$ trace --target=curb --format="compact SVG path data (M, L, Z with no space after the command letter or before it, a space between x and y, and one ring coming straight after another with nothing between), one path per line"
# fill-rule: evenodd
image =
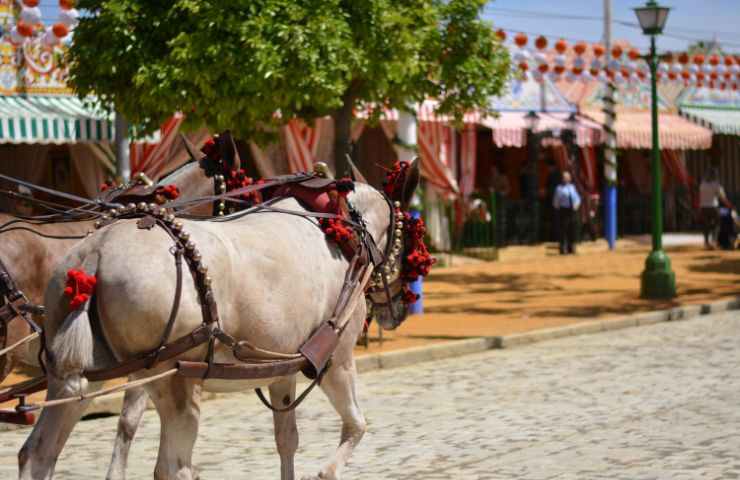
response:
M611 331L666 322L693 319L701 316L735 310L740 310L740 296L705 304L685 305L666 310L646 312L624 317L585 322L572 325L502 336L479 337L431 345L356 357L356 365L359 373L409 366L420 363L456 357L496 349L514 348L554 339ZM116 415L120 413L123 402L123 392L106 398L97 398L93 400L85 413L85 417L94 417ZM204 392L203 400L222 398L230 394ZM0 432L18 428L25 428L6 424L0 424Z

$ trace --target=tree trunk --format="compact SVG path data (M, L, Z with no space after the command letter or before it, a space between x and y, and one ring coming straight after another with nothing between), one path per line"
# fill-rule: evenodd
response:
M334 130L335 134L334 145L335 177L340 178L345 176L349 176L349 165L345 157L350 154L351 148L351 129L353 117L354 95L348 92L343 99L343 106L332 113L332 117L334 122Z

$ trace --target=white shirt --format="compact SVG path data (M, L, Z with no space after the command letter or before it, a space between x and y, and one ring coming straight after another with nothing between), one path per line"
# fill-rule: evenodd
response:
M700 208L711 208L719 206L719 197L724 195L724 190L718 181L706 182L701 182L699 191L700 203Z

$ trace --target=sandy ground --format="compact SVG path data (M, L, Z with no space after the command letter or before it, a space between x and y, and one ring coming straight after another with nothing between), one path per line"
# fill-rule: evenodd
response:
M697 244L667 248L677 279L678 297L672 301L647 301L639 298L640 274L650 248L640 239L619 241L616 251L609 251L603 241L582 244L576 256L559 256L555 244L506 248L501 251L497 262L470 261L462 258L444 258L449 267L435 268L425 282L425 314L412 316L396 331L383 333L383 342L379 341L377 325L371 325L369 347L357 346L358 355L401 349L433 343L482 336L501 335L582 322L598 318L623 316L631 313L668 308L682 304L702 303L740 294L740 251L707 251ZM9 384L28 378L29 371L11 375L3 384Z
M513 247L501 250L499 262L477 263L457 266L454 258L451 267L435 269L426 280L424 290L426 294L424 314L412 316L395 332L384 332L382 348L377 340L377 326L371 326L371 346L368 351L383 351L454 339L515 333L608 317L616 317L638 312L669 308L682 304L702 303L740 294L740 251L704 250L700 244L667 248L676 276L678 297L672 301L650 301L639 298L640 274L650 247L641 241L620 241L615 251L608 251L605 242L584 243L576 256L559 256L555 243L529 247Z

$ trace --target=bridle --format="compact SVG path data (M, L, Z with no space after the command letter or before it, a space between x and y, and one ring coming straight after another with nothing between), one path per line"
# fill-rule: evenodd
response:
M393 202L385 193L381 192L389 207L390 213L390 221L386 235L387 239L382 261L376 265L373 274L366 290L366 298L369 305L368 312L368 317L372 315L372 311L376 309L387 309L395 326L401 323L396 311L393 306L403 294L402 259L404 225L400 201Z

